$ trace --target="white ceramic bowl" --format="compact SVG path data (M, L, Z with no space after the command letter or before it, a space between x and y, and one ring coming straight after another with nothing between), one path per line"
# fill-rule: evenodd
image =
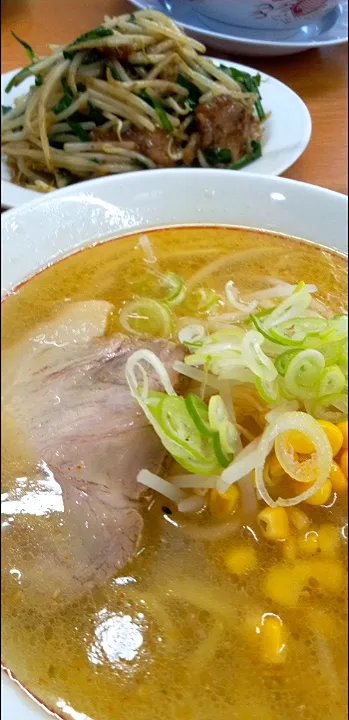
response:
M335 0L267 0L211 0L172 0L176 2L188 2L197 13L220 22L231 24L237 27L258 30L275 31L278 36L281 32L285 34L302 26L317 22L328 10L332 9L339 3Z
M174 172L170 170L159 170L128 175L121 178L111 177L81 183L78 190L73 186L2 214L2 296L49 263L84 246L114 237L155 227L194 224L236 225L268 230L301 238L347 253L347 197L331 191L282 178L233 173L217 170L178 169ZM41 707L25 694L2 672L2 720L48 720L48 716ZM82 719L82 715L62 703L61 707L53 708L58 717L63 710L68 718Z

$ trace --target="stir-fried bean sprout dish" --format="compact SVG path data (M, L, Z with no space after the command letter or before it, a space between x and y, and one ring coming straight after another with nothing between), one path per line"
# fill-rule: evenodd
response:
M261 156L262 124L266 117L261 100L259 75L254 76L235 68L215 64L205 56L205 46L188 36L171 20L161 13L153 10L143 10L113 18L106 17L102 25L82 35L69 44L62 46L52 45L49 57L38 57L30 46L13 33L28 54L30 62L13 77L6 88L6 93L31 76L36 79L29 92L16 100L13 107L2 106L2 151L12 169L14 181L23 186L44 192L89 178L144 169L189 166L240 169Z

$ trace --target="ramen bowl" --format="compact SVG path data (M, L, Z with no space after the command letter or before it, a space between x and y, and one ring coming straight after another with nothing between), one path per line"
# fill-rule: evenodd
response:
M203 16L227 24L231 24L237 27L255 31L261 30L274 31L278 36L282 33L286 34L302 26L317 22L326 13L339 4L334 0L270 0L266 2L259 0L205 0L184 0Z
M196 232L202 250L206 251L203 239L210 226L210 236L215 254L218 234L237 227L290 237L288 247L296 248L299 239L322 246L324 265L330 249L347 254L347 198L337 193L285 179L232 173L216 170L179 169L174 173L169 170L150 171L145 175L131 174L122 178L110 177L81 183L78 190L73 186L2 214L2 298L14 292L19 285L39 272L48 266L73 254L90 246L107 247L106 241L116 238L115 247L124 242L120 236L139 234L158 228L166 228L178 234L172 248L173 252L185 254L190 263L190 245L180 240L183 226ZM62 717L66 720L103 717L80 703L75 706L68 696L57 695L55 677L51 673L40 691L29 682L23 666L32 666L31 659L18 655L16 668L10 666L2 675L2 720L44 720L48 717L44 705L56 717ZM114 622L116 616L112 616L104 628L103 606L99 620L106 653L119 652L119 645L125 643L125 628ZM67 651L64 663L65 678L70 682L71 657ZM12 571L11 582L17 583L20 579L17 564ZM108 267L108 274L123 283L125 278ZM2 648L3 660L8 663L7 636ZM93 655L91 667L99 669L100 655ZM139 633L133 632L132 638L136 640L136 652L139 646ZM111 720L117 720L118 715L111 704ZM80 665L74 683L79 686L81 669ZM36 301L45 304L47 298L36 295ZM197 697L197 685L192 702L195 711ZM259 234L259 250L263 245L263 235ZM12 502L11 515L16 513L16 503ZM11 643L22 642L19 634ZM229 596L234 595L234 586L230 585ZM151 718L153 705L146 708ZM271 275L276 263L271 259ZM60 654L65 651L60 638ZM33 628L40 637L41 627ZM18 588L17 595L23 593L23 586ZM50 578L44 576L44 586ZM85 692L82 685L80 699ZM164 695L160 701L168 702ZM94 678L100 677L95 670Z

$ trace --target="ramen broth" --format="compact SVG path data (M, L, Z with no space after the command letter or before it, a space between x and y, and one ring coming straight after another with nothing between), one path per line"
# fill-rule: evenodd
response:
M311 582L294 609L269 600L264 588L265 575L275 564L285 563L280 543L268 543L252 528L242 526L238 508L230 529L227 522L216 537L205 537L205 524L200 515L184 516L165 507L164 498L157 496L146 515L140 553L122 572L72 604L61 594L39 595L26 576L35 561L37 547L62 542L65 530L57 491L44 490L37 469L38 458L27 439L16 426L16 420L3 413L2 456L2 660L23 686L61 717L77 720L208 720L344 720L347 716L347 676L346 587L340 587L335 594L325 594ZM343 257L308 244L271 234L221 227L154 230L149 235L160 271L175 271L188 281L212 262L212 270L205 278L205 286L221 292L231 278L242 294L267 287L270 275L295 284L301 280L318 285L318 298L336 313L346 309L347 263ZM2 303L3 385L11 368L11 349L34 327L56 316L70 301L104 299L116 307L106 332L120 331L119 309L136 295L158 297L151 264L145 262L138 234L91 247L51 266L25 283ZM268 612L281 617L286 629L287 660L281 664L264 663L259 644L261 623ZM328 508L305 506L316 527L326 522L339 530L335 561L346 568L347 554L346 495ZM228 548L256 548L258 563L251 573L240 576L229 573L222 560ZM227 260L213 264L225 255Z

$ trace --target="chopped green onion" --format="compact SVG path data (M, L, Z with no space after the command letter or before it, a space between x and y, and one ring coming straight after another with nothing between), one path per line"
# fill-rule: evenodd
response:
M102 111L95 107L91 101L87 102L88 109L89 111L88 116L96 125L97 126L104 124L106 122L106 118L104 116Z
M271 381L264 380L257 376L255 380L256 389L264 401L269 404L275 403L279 396L279 386L278 377Z
M213 435L213 446L216 458L220 466L224 468L228 467L232 460L232 457L229 458L224 452L221 445L219 431Z
M185 102L188 106L190 110L195 109L198 104L201 95L201 91L189 80L180 72L177 77L176 82L178 84L182 87L188 90L189 94L188 98L186 98Z
M215 395L210 398L208 408L208 413L209 427L211 428L211 432L218 432L220 427L222 423L228 421L229 419L228 413L224 403L220 395Z
M239 439L239 435L237 430L234 424L228 420L221 421L219 428L219 433L220 443L222 450L226 456L231 456L230 461L231 462L236 451L238 445Z
M71 45L75 45L87 41L101 38L111 36L113 35L113 30L104 26L100 26L87 32L81 35L77 38L74 41Z
M11 31L12 36L23 46L31 62L34 62L36 58L36 54L35 53L29 44L18 37L14 31Z
M68 108L72 104L74 97L70 87L69 86L65 77L62 77L62 85L64 90L64 94L61 99L57 102L55 106L52 107L52 111L56 114L59 114Z
M232 158L231 151L226 148L207 148L203 150L204 157L210 165L215 166L218 164L226 164L231 163Z
M108 66L110 70L113 79L120 82L121 80L121 78L114 66L109 63Z
M325 366L325 361L323 356L319 351L312 349L299 351L290 361L287 368L284 380L286 389L295 397L301 399L305 399L314 396L317 383Z
M196 311L200 313L204 313L208 311L219 302L220 298L217 292L210 288L200 288L192 292L187 299L188 305L191 310Z
M293 320L308 308L312 299L310 294L304 286L304 283L300 283L295 289L290 296L285 298L268 316L264 321L266 329L269 330L275 326L280 327L280 324L292 319Z
M335 342L329 343L320 346L316 349L319 349L325 357L325 361L327 366L336 364L341 365L342 363L342 358L344 357L343 348L343 344L340 342Z
M273 363L263 351L261 348L264 338L261 334L254 330L250 330L245 335L242 341L242 350L243 358L247 367L256 375L264 381L272 382L277 376L277 371Z
M184 299L186 294L186 290L183 278L175 273L169 271L164 277L164 282L170 289L168 296L165 299L165 301L168 305L173 306L180 304Z
M205 436L212 437L212 429L209 420L208 407L196 394L190 393L185 399L186 408L195 425L201 434Z
M255 103L256 112L260 120L264 120L266 116L261 101L261 96L259 90L261 79L259 72L256 76L252 76L248 73L235 68L232 68L227 66L221 65L220 68L238 82L243 89L249 92L257 95L257 99Z
M9 93L12 88L16 87L22 83L26 78L30 76L34 63L31 64L23 68L17 73L11 79L5 88L5 93Z
M251 153L246 154L236 161L229 166L229 169L234 170L238 170L253 162L262 156L262 147L260 142L256 140L251 140Z
M170 312L164 305L154 299L144 298L139 298L125 304L120 313L120 323L125 330L131 334L139 335L146 334L168 338L171 334L171 327L172 325Z
M340 422L348 418L348 395L343 393L338 394L333 394L324 396L317 399L313 402L309 409L311 414L317 419L321 419L326 420L335 424Z
M178 445L179 451L176 458L181 465L187 469L194 467L198 468L194 472L202 472L208 474L217 468L216 458L213 452L213 436L207 437L202 436L189 413L184 399L180 397L166 396L157 407L157 415L158 421L162 430L170 440L174 441Z
M173 127L169 119L165 108L163 104L157 99L150 95L147 91L143 90L140 94L140 97L150 104L155 110L157 114L161 124L163 128L167 133L171 133L173 131Z
M285 376L288 366L290 362L295 356L299 351L297 350L287 350L280 355L275 359L274 363L279 375L283 377Z
M63 55L65 59L72 59L78 50L75 46L86 41L97 39L110 36L114 34L112 29L100 26L83 34L77 38L63 51Z
M73 131L75 135L77 135L82 142L89 142L90 138L90 136L88 132L81 126L81 124L74 122L68 118L67 122L69 126Z
M333 365L325 368L321 374L319 378L317 388L317 393L319 397L324 396L332 394L338 394L342 393L346 383L346 379L344 375L340 369L337 365Z
M180 330L178 334L178 338L181 343L189 348L194 350L199 347L201 347L203 341L205 337L205 328L201 325L187 325Z

